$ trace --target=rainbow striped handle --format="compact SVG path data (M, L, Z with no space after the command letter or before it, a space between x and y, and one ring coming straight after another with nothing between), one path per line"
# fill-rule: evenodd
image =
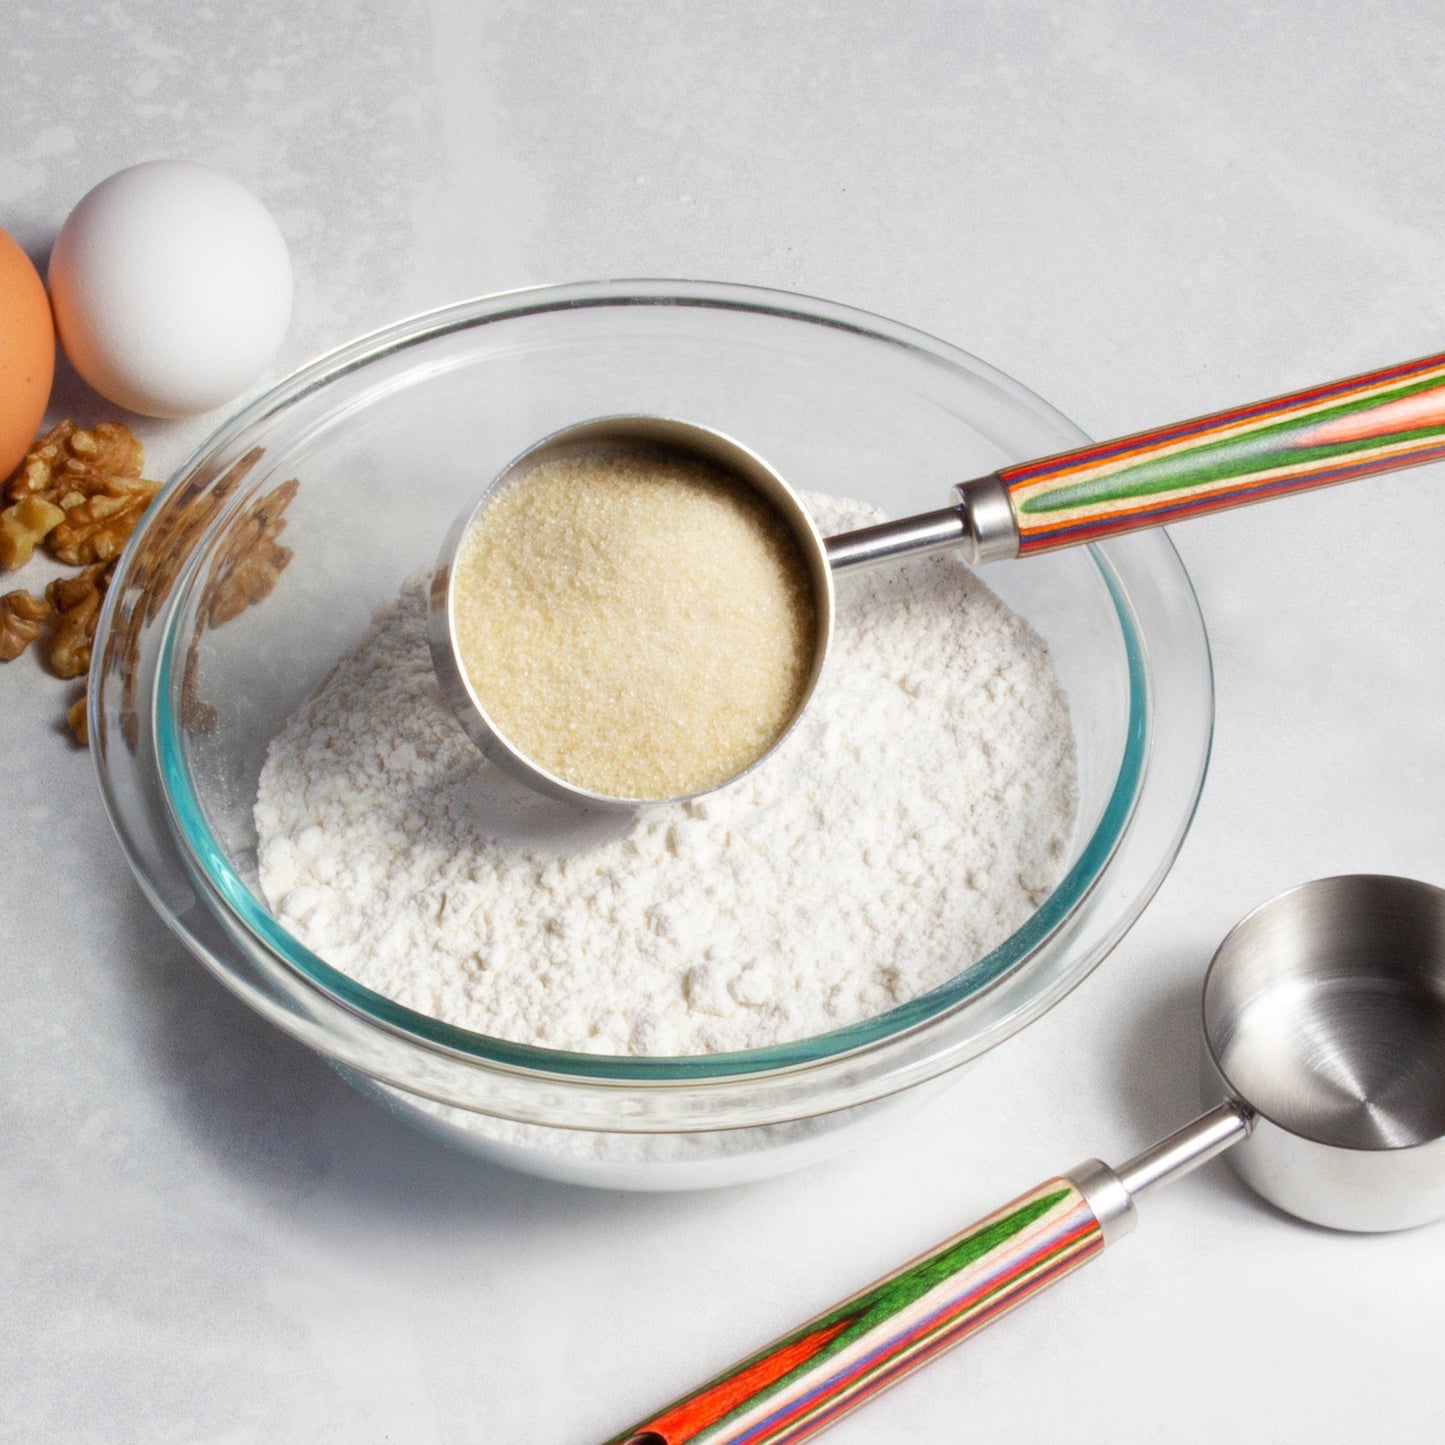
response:
M607 1445L777 1445L804 1440L1101 1251L1105 1242L1101 1225L1075 1184L1063 1177L1046 1183L851 1298L820 1315L639 1424L607 1441Z
M1001 470L998 475L1010 495L1019 534L1019 553L1023 555L1177 521L1205 513L1445 457L1445 353L1273 399Z

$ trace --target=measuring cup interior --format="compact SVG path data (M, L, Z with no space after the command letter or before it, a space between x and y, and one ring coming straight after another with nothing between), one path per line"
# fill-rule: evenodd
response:
M1273 899L1242 921L1223 943L1210 966L1204 993L1207 1091L1228 1090L1257 1116L1249 1139L1229 1156L1251 1187L1292 1214L1337 1228L1373 1230L1406 1227L1445 1215L1445 891L1411 879L1358 875L1318 880Z
M1240 1094L1275 1123L1319 1142L1349 1149L1390 1149L1425 1144L1445 1134L1445 893L1407 880L1353 877L1325 880L1285 895L1254 914L1227 941L1211 970L1205 993L1205 1028L1221 1070Z

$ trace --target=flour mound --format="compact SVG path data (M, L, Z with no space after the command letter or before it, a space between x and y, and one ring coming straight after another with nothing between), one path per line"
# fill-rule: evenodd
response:
M485 762L446 707L430 664L424 579L411 581L269 747L255 806L261 888L282 924L336 968L389 999L469 1030L551 1048L606 1054L687 1054L760 1047L823 1033L883 1012L944 982L1013 933L1058 882L1073 822L1077 777L1067 705L1041 638L950 555L839 577L836 631L824 674L804 719L773 757L739 782L705 798L623 816L580 812L529 793ZM814 496L806 499L825 534L880 520L873 507Z

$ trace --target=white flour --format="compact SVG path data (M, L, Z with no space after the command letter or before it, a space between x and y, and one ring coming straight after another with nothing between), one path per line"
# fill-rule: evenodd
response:
M1074 817L1075 763L1067 707L1042 640L952 557L942 556L839 578L837 628L824 677L802 723L769 763L717 795L624 816L579 813L525 792L485 763L446 708L430 667L423 581L411 582L270 746L255 805L261 887L282 923L337 968L395 1001L468 1029L554 1048L612 1054L673 1054L750 1048L818 1034L884 1011L943 982L1017 929L1057 881ZM881 514L861 504L808 497L824 533L876 521Z

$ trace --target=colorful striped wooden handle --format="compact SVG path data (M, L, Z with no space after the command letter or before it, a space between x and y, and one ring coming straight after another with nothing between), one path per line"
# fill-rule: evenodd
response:
M1046 1183L875 1284L743 1360L702 1387L607 1442L611 1445L787 1445L807 1438L1101 1251L1105 1241L1100 1223L1071 1180L1060 1178Z
M1443 354L1002 470L998 475L1011 495L1023 555L1167 523L1210 512L1445 457L1445 358Z

